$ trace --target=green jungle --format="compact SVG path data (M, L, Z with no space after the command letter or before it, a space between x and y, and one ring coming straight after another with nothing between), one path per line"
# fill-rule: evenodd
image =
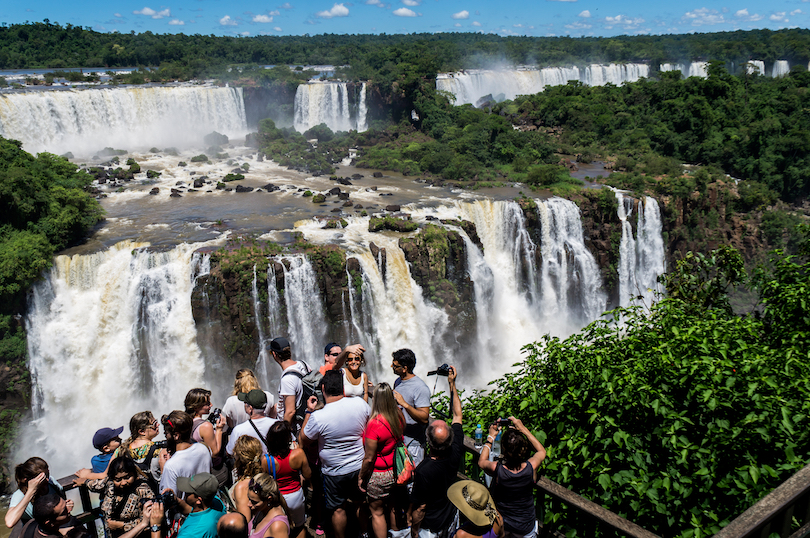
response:
M810 60L810 30L795 30L604 38L504 38L480 34L359 35L235 38L194 35L108 34L47 22L0 27L0 69L42 67L57 70L77 66L140 67L130 75L117 75L113 84L157 83L205 77L248 87L293 88L313 74L290 65L335 64L342 80L365 81L386 106L366 132L333 133L323 125L303 134L277 127L271 118L262 120L252 142L276 162L312 173L329 173L350 147L358 148L358 166L399 172L435 183L478 189L518 181L528 189L575 197L583 183L571 177L565 161L606 161L613 169L597 181L692 208L681 223L671 211L665 242L695 245L694 251L670 249L669 273L663 277L667 293L657 304L611 312L621 325L600 319L566 340L548 337L524 349L525 359L518 372L493 381L489 391L464 393L466 426L501 416L519 415L549 450L542 474L652 531L666 536L703 537L714 533L810 461L810 234L806 206L810 180L810 74L800 64L779 80L748 73L741 65L749 58L805 64ZM4 392L30 392L23 323L26 290L50 267L54 254L81 241L104 214L89 190L92 178L65 159L45 153L32 157L15 141L0 139L0 351L4 368L18 374ZM488 66L493 62L559 65L569 62L649 61L651 65L683 59L709 59L709 77L683 79L679 72L660 73L626 86L585 87L577 82L484 107L454 106L452 96L435 90L437 72ZM727 246L721 222L734 216L749 223L766 249L746 254ZM24 409L0 410L0 450L7 452ZM740 292L749 298L749 308L735 308ZM565 519L565 512L545 512L546 521ZM721 216L716 206L719 197L726 202ZM306 141L317 137L317 151Z

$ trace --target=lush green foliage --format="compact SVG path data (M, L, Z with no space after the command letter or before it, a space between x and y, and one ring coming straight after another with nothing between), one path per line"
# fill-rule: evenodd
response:
M725 293L744 276L739 254L727 248L707 256L691 256L676 267L665 281L670 295L649 310L629 309L615 310L616 322L596 321L581 332L564 340L548 337L525 348L526 358L517 371L495 382L491 393L474 395L466 401L467 424L486 423L496 417L512 415L523 418L549 451L541 473L662 536L709 536L807 463L810 453L810 364L806 361L810 342L808 243L806 234L801 258L775 253L770 271L760 277L764 315L740 317L731 313ZM546 515L549 520L565 517L559 513Z
M44 152L35 157L23 151L19 142L0 138L0 352L5 360L19 359L24 356L25 348L22 332L11 315L17 313L26 290L51 264L54 253L81 240L92 226L100 220L102 213L99 205L84 189L93 179L84 172L78 172L75 165L60 157Z

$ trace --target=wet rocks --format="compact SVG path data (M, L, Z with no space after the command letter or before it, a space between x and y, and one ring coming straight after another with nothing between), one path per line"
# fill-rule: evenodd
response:
M379 178L383 177L383 174L380 172L375 172L372 174L374 178Z
M160 189L157 187L155 187L151 189L149 193L151 195L155 195L159 194Z
M194 180L193 185L194 188L200 188L204 185L204 181L202 178L198 178Z
M385 207L386 211L393 212L397 212L401 211L401 205L392 204Z
M344 178L342 177L337 179L337 183L343 185L351 186L352 185L351 180L350 182L348 178Z
M280 190L280 188L272 183L268 183L268 184L263 187L262 187L265 191L270 192L274 192Z
M237 185L235 189L237 193L251 192L255 189L252 187L245 186L241 185Z
M317 194L312 197L312 202L316 204L321 204L325 202L326 198L324 194Z
M331 189L328 192L329 195L338 195L341 193L341 189L339 187L335 187Z

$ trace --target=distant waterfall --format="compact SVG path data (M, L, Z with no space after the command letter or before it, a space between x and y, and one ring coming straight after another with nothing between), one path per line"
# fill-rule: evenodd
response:
M304 254L287 256L279 260L284 268L284 300L287 312L288 332L288 337L291 342L295 342L296 349L307 350L320 349L325 343L327 325L324 314L324 308L316 278L315 272L308 258ZM284 261L289 262L289 269Z
M653 198L649 197L637 202L617 190L615 192L618 203L618 216L622 224L622 236L620 246L619 273L619 299L621 306L639 304L649 307L655 298L656 292L662 291L657 279L665 270L665 252L661 233L662 225L659 206ZM637 233L635 238L630 221L636 202L638 206Z
M254 310L261 343L256 365L254 370L261 386L266 390L270 390L275 386L275 382L278 378L278 371L272 358L265 347L269 340L284 334L284 326L280 313L282 303L280 299L276 285L276 277L274 269L274 263L269 263L267 270L267 293L266 318L265 310L261 308L261 303L258 296L257 280L254 268L254 283L253 292ZM264 319L270 335L264 335Z
M70 151L78 155L90 156L106 147L131 150L170 146L186 147L203 144L203 136L215 130L232 137L245 135L248 131L241 88L198 86L177 86L173 87L109 88L72 90L33 91L0 95L0 135L22 141L24 149L30 152L46 151L59 154Z
M513 99L519 95L529 95L542 92L546 86L563 85L572 80L577 80L592 86L601 86L608 83L619 85L625 82L634 82L649 75L649 66L645 64L611 64L607 65L591 64L583 70L577 67L558 67L538 69L512 70L469 70L461 72L439 74L436 81L437 89L454 94L456 105L470 104L477 105L482 98L491 95L494 100L499 102L508 99Z
M299 85L296 92L294 103L294 128L301 133L323 122L333 131L366 130L367 109L366 104L366 84L362 83L362 88L353 111L350 101L347 83L341 82L313 82Z
M772 77L777 78L785 76L790 73L790 67L788 61L784 60L777 60L774 64L772 72Z
M750 60L745 64L746 74L757 74L763 76L765 75L765 65L763 61L759 60Z
M48 460L56 477L75 471L78 461L88 462L92 452L89 440L97 429L104 426L117 427L126 423L133 413L149 409L157 415L182 406L182 399L188 390L203 383L206 368L196 338L196 330L191 310L191 294L196 278L207 272L209 265L208 255L192 254L201 245L182 245L166 252L150 252L145 245L126 241L106 251L90 255L58 256L45 280L33 286L26 323L30 369L34 388L32 406L35 419L19 438L26 444L20 448L20 461L35 453Z

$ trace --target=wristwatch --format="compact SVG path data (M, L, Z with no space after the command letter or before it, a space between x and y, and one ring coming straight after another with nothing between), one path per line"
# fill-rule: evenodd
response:
M158 524L155 524L150 526L150 531L153 532L160 532L161 528L162 527Z

